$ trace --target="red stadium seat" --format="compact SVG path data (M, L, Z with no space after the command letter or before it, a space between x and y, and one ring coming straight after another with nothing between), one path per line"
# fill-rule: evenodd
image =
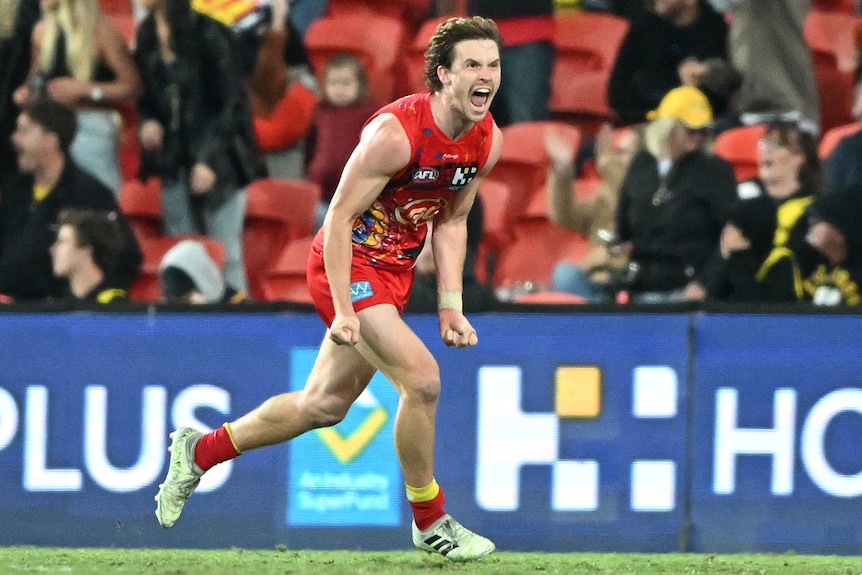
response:
M810 10L807 15L804 26L804 37L811 51L820 104L820 113L821 133L853 121L850 111L857 64L856 45L856 33L857 17L851 14L830 11Z
M550 107L554 117L568 121L573 121L590 133L594 132L603 121L613 121L616 117L607 100L607 84L620 46L629 28L629 22L624 18L601 12L567 12L556 15L556 32L554 41L557 53L553 71Z
M766 127L764 123L755 125L732 128L721 133L716 137L714 144L714 153L732 163L737 183L757 176L758 168L757 142L765 133Z
M160 193L161 185L159 178L151 178L145 183L135 179L126 181L122 184L119 197L119 208L127 217L137 238L141 242L147 239L160 237L162 233L162 223Z
M582 296L565 292L545 291L540 291L516 295L513 300L515 303L532 304L544 304L548 305L571 304L582 304L588 301Z
M312 303L307 284L306 271L309 250L313 240L313 236L308 236L290 243L283 249L276 263L260 276L260 287L261 299L268 301L287 301L299 303Z
M509 188L510 194L506 212L506 217L509 222L515 222L525 211L534 191L544 184L550 162L543 144L545 131L551 127L567 137L575 150L580 142L580 131L577 127L558 121L538 121L518 123L503 128L504 143L501 156L487 178L505 183Z
M482 202L483 214L483 236L478 248L476 266L477 278L485 284L493 273L494 264L498 252L505 244L510 232L509 224L507 218L507 206L510 194L508 186L501 182L489 179L483 179L479 186L478 194Z
M327 16L314 20L307 30L304 39L313 66L318 77L322 83L327 62L334 56L341 53L353 54L362 64L366 70L371 96L374 101L381 105L388 103L395 95L395 79L396 63L401 55L403 47L404 25L400 20L370 12L358 12L336 16Z
M833 128L824 133L820 141L818 148L818 154L821 160L825 160L831 153L840 141L845 137L855 133L862 129L862 122L854 122Z
M248 188L249 194L243 236L244 258L252 297L256 299L262 297L258 280L261 274L276 262L287 243L312 234L315 208L320 198L320 187L308 180L298 179L260 179L251 183Z
M352 15L358 12L370 12L375 14L398 19L404 24L406 29L412 32L416 30L428 13L429 7L429 0L389 0L385 1L375 0L328 0L326 16L335 16Z
M537 217L526 219L518 223L509 244L501 250L495 266L492 284L495 289L528 284L541 291L549 289L553 267L561 260L569 260L577 263L583 260L590 248L588 240L581 235L556 226L546 219Z

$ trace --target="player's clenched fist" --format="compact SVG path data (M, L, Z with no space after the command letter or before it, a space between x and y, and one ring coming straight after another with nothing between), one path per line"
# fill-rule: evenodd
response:
M339 345L348 345L353 346L359 342L360 324L358 317L354 315L350 316L336 315L329 329L329 338Z
M456 310L448 309L442 309L439 313L439 322L441 338L447 346L462 347L475 346L478 342L478 337L476 331L463 314Z

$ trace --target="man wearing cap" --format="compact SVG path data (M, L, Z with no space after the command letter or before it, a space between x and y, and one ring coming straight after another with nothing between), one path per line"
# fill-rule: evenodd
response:
M644 132L645 149L634 156L623 180L616 217L617 250L629 256L634 272L630 291L636 304L705 299L705 285L711 285L711 277L721 265L718 241L725 222L736 199L736 183L731 164L707 151L708 129L713 119L712 111L706 96L694 87L683 86L671 90L649 116L651 120Z
M37 100L25 106L19 115L11 140L17 155L18 173L2 174L3 180L0 184L0 293L17 300L43 300L64 297L67 289L66 280L54 276L50 251L56 237L56 224L59 213L65 208L83 208L115 213L122 232L124 244L117 267L109 282L126 290L138 275L142 259L138 243L126 218L121 214L115 198L109 189L76 166L67 153L76 132L76 117L72 109L50 100Z

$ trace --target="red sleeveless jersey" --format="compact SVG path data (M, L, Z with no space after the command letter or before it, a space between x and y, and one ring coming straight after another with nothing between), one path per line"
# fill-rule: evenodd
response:
M353 223L353 255L376 266L407 269L412 268L427 234L427 223L484 167L490 153L493 135L493 120L490 113L458 140L452 140L439 129L432 117L429 92L404 97L379 109L368 121L383 113L390 113L397 117L404 129L411 144L411 159L407 166L393 176L370 207ZM322 232L315 243L322 242Z

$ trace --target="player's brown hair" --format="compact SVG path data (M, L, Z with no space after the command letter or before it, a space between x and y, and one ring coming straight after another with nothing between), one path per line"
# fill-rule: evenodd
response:
M496 23L492 20L478 16L469 18L461 17L453 17L440 24L430 40L425 55L425 83L433 92L442 89L442 84L438 77L437 72L438 67L451 68L455 45L463 40L484 39L493 40L501 50L503 41Z

